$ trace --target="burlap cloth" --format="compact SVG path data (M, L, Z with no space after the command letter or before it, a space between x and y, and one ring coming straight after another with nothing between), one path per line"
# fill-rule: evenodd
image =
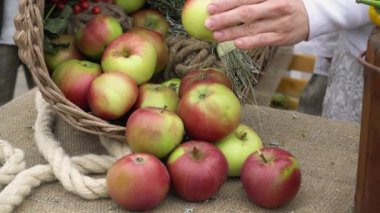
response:
M266 145L276 144L290 151L300 160L303 180L299 195L288 205L274 212L352 212L353 208L356 178L357 158L360 126L354 123L342 122L315 117L293 112L284 111L261 107L248 106L244 110L243 123L248 124L258 131ZM37 164L48 164L39 153L34 143L33 127L36 117L36 113L34 100L35 96L35 89L25 95L0 108L0 138L8 141L15 147L24 150L28 168ZM45 184L33 190L32 194L17 208L15 212L104 212L125 212L110 199L88 201L67 192L57 181L49 184ZM192 203L181 200L171 193L163 203L154 212L264 212L266 211L249 202L245 195L239 179L229 179L214 199L203 203ZM89 153L101 154L105 152L97 137L80 132L74 129L58 117L54 130L58 140L70 155L79 155Z

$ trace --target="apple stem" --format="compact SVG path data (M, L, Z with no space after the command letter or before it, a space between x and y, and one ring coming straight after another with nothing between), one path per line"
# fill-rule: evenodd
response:
M207 95L203 93L199 95L200 100L201 99L204 99L206 96Z
M200 152L196 147L195 145L192 150L192 154L195 159L198 160L201 158L201 153Z
M140 157L137 157L136 160L136 162L141 164L142 163L144 162L144 158Z
M161 113L165 113L163 112L169 107L166 105L164 105L163 109L162 107Z
M206 72L201 72L201 79L206 79L207 75Z
M259 155L264 162L267 163L268 163L268 160L265 158L264 154L260 151L258 151Z
M247 133L248 132L244 132L242 136L241 137L242 140L246 139Z

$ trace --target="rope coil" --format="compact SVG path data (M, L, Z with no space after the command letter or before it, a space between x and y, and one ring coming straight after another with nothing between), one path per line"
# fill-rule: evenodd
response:
M15 149L6 141L0 139L0 162L2 166L0 169L0 189L3 188L0 194L0 212L12 212L16 206L21 204L24 199L30 194L32 190L44 183L59 180L66 190L83 198L91 200L108 197L106 182L106 177L96 178L87 175L92 174L105 174L115 161L119 158L131 152L127 145L115 139L101 136L99 138L101 143L110 155L99 155L89 154L81 156L68 156L55 137L52 130L52 126L55 118L55 110L42 98L41 93L37 92L36 97L37 118L35 124L35 142L40 152L49 164L45 165L36 165L25 170L25 163L23 150Z

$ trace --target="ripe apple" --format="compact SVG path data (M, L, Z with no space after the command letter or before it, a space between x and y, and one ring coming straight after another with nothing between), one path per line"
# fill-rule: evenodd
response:
M160 108L167 107L165 108L171 111L176 112L177 112L178 106L180 100L178 96L173 90L166 86L161 84L157 84L148 83L141 85L139 88L139 94L135 106L136 109L148 106L156 107Z
M241 172L241 180L245 191L251 201L259 206L266 208L278 208L290 202L296 195L300 189L301 179L301 173L298 160L289 152L280 148L274 147L267 147L250 155L243 165Z
M150 29L159 33L165 37L168 35L169 29L169 25L165 17L162 13L157 10L153 9L144 9L138 11L133 14L132 13L133 22L133 26L136 27L141 27Z
M148 81L153 75L156 67L157 55L153 45L149 41L145 39L141 36L134 33L126 32L110 43L104 52L101 63L104 72L113 72L118 71L123 72L127 74L139 85L140 85Z
M75 45L75 37L71 35L65 34L63 34L58 37L50 41L54 45L65 45L62 47L58 47L56 52L52 54L50 54L45 52L44 55L46 64L49 70L53 71L57 66L63 62L72 59L77 59L82 61L83 57L81 54L77 49Z
M123 157L116 161L107 172L106 181L109 195L114 201L128 210L133 211L144 211L153 209L163 201L167 195L170 187L170 177L164 164L158 159L152 155L148 154L141 153L137 154L130 154Z
M167 166L175 192L182 198L188 201L204 201L209 199L217 193L226 180L228 168L227 162L224 156L218 148L208 142L198 141L188 141L178 146L170 155L167 162Z
M144 5L146 1L147 0L114 0L114 4L119 6L128 14L130 14L141 9Z
M67 99L82 109L86 111L89 109L87 97L89 92L90 85L94 79L98 77L102 73L100 65L89 61L81 61L76 59L72 59L64 62L59 65L55 69L52 74L52 79Z
M110 73L104 73L96 78L92 83L90 87L88 98L90 107L93 113L97 116L104 119L109 120L114 120L119 118L126 114L133 106L137 100L138 92L138 88L136 84L127 74L120 72L112 72Z
M245 161L249 155L263 148L263 144L260 138L256 133L256 132L249 127L243 124L239 124L235 131L226 137L216 142L215 144L222 152L225 156L228 162L228 175L231 177L236 177L240 176L241 169Z
M186 0L185 4L182 11L182 24L189 35L195 38L211 42L215 42L215 38L213 36L213 32L205 27L205 23L206 19L210 16L207 10L207 6L211 3L212 0Z
M179 78L173 78L168 80L167 80L163 82L162 83L162 84L167 86L176 92L177 96L179 93L179 88L181 83L181 79Z
M232 84L229 78L222 71L215 68L208 68L204 69L200 69L192 70L186 73L186 75L182 78L181 83L179 90L179 96L182 97L186 91L187 91L193 86L199 83L220 83L226 86L230 89L232 90Z
M215 142L225 137L234 131L238 126L240 122L241 110L241 106L239 100L231 90L222 84L216 83L202 83L196 85L188 90L188 91L181 99L178 108L178 113L184 123L187 134L193 139L211 142Z
M76 34L76 45L79 50L86 56L94 60L97 60L101 58L103 52L108 44L109 44L123 33L123 30L120 24L114 17L107 15L101 14L92 17L89 22L86 23Z
M129 117L126 124L126 140L131 149L135 152L140 152L149 153L159 158L162 158L166 156L179 144L180 144L184 136L184 126L182 121L177 114L164 108L150 107L145 107L135 110Z
M169 49L167 44L166 41L162 35L154 31L140 27L135 27L128 31L134 33L136 33L141 36L152 44L156 51L157 57L157 61L155 69L155 73L157 73L163 70L166 66L168 62L169 58Z

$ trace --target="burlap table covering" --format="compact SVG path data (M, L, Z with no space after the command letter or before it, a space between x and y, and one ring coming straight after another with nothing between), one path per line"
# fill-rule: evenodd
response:
M356 179L357 158L360 126L354 123L335 121L293 112L284 111L263 107L246 106L244 110L242 122L249 125L258 131L266 145L278 145L290 151L300 160L303 178L300 191L296 198L288 205L273 212L352 212L353 208ZM34 143L33 127L36 116L34 100L36 90L33 90L0 108L0 138L9 141L14 147L24 150L28 168L37 164L43 164L47 163L39 153ZM105 199L88 201L68 192L57 182L44 184L34 190L20 206L16 208L14 212L125 212L110 199ZM204 203L192 203L181 200L171 193L167 198L154 212L267 212L249 202L245 195L239 179L229 179L214 199ZM64 149L72 156L90 153L99 154L106 153L96 136L91 135L78 131L70 126L64 121L58 117L54 126L57 139L62 142Z

